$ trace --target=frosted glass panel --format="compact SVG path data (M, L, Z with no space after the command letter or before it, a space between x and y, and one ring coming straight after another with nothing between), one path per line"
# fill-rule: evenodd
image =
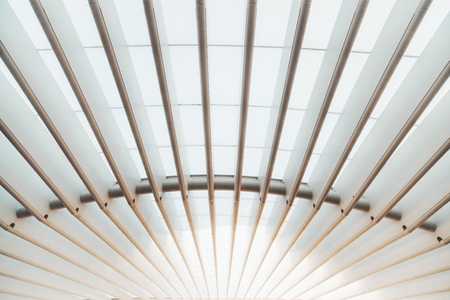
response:
M246 134L245 145L251 147L263 147L266 139L267 131L271 109L263 107L249 107L248 113L247 126Z
M378 0L376 1L370 1L359 30L353 46L352 51L363 51L368 52L372 51L374 45L395 3L395 0Z
M212 138L212 145L237 145L238 124L239 122L238 115L239 117L239 107L235 106L211 106L211 116Z
M446 0L436 0L433 1L419 27L410 44L405 53L405 55L419 56L425 48L444 19L450 11L450 2Z
M9 4L18 18L34 45L38 49L51 49L50 43L49 43L31 6L28 0L8 0Z
M214 173L220 175L234 175L236 166L236 147L227 147L213 146L213 164Z
M128 149L136 149L137 147L130 127L124 109L112 109L112 112L123 138L124 138L126 145Z
M310 50L302 49L299 60L293 85L289 104L289 108L306 109L308 105L322 62L325 52L325 51L314 50Z
M186 146L187 158L188 158L189 168L190 174L195 175L201 175L206 174L206 167L205 148L202 146Z
M164 108L161 106L155 106L153 107L147 107L147 111L149 118L153 131L155 138L156 144L158 147L165 146L169 146L171 145L169 136L164 112Z
M130 152L132 158L136 168L141 178L147 178L147 176L144 167L142 163L141 157L138 150L136 149L131 149Z
M375 124L377 120L375 119L369 119L366 124L358 139L353 148L351 152L348 157L350 159L352 159L355 154L364 141L367 136L368 135Z
M167 40L168 44L197 44L196 15L195 1L175 0L165 0L160 2L162 6L162 9Z
M144 11L143 5L141 1L130 1L114 0L116 8L122 27L125 37L127 45L149 45L150 43L149 34L147 28L147 24L145 16Z
M152 51L150 47L128 47L130 54L137 77L138 81L145 105L162 105L162 102L159 85L154 63Z
M336 91L330 107L328 112L341 113L354 87L365 64L369 55L360 53L351 53L349 57Z
M448 93L450 90L450 81L448 78L446 82L430 103L417 121L415 125L420 125L422 122L429 114L439 103L446 95L448 98Z
M272 106L276 82L278 75L279 66L282 52L282 49L274 48L254 48L253 63L251 77L250 96L249 101L250 105L261 106Z
M208 42L211 45L243 45L245 32L244 34L246 11L246 1L238 0L229 0L227 1L208 1L206 7Z
M255 177L258 176L260 168L263 149L259 148L245 147L244 152L243 174L243 176L251 176Z
M282 150L278 150L274 167L273 171L272 178L278 179L282 179L286 171L286 170L289 160L291 153L291 151Z
M81 110L81 108L64 73L52 49L47 51L39 51L39 53L49 69L62 92L69 103L73 110L77 111Z
M89 5L88 1L83 1L63 0L65 6L72 22L83 46L84 47L101 47L102 45Z
M162 148L158 148L161 158L165 173L166 176L175 176L177 175L175 166L171 147L160 147Z
M109 64L105 53L103 48L85 48L86 53L93 68L96 75L98 81L108 102L108 103L111 108L118 107L122 107L122 103L118 92L116 86Z
M255 31L255 45L272 46L276 46L283 47L290 13L290 11L292 0L280 0L276 1L268 0L260 0L257 4L256 33Z
M303 48L312 48L325 49L327 46L337 18L342 2L341 0L315 0L317 1L312 1L306 30L303 42Z
M310 177L311 176L318 161L320 157L320 155L314 154L312 154L309 162L303 177L302 180L302 182L308 182Z
M179 106L179 110L180 114L182 129L183 127L184 139L185 145L204 145L203 119L202 110L202 106Z
M4 63L0 58L0 70L2 73L13 87L16 91L33 113L34 115L38 115L34 108L31 104L28 99L25 95L20 87L17 83L12 75Z
M199 68L198 48L190 46L185 47L171 46L170 50L172 69L175 86L173 88L176 92L178 104L201 104L201 88Z
M302 123L305 111L301 110L288 109L286 115L282 133L279 146L279 149L288 150L293 150L298 134L300 127Z
M320 133L315 146L313 153L317 154L321 154L327 143L330 136L339 117L339 115L338 114L328 113L326 118L324 122Z
M372 118L379 118L386 107L403 81L406 77L413 66L417 59L409 57L403 57L396 69L388 84L378 102L374 110L371 115Z
M241 91L242 71L243 67L242 63L243 49L242 47L226 47L212 46L208 48L209 53L209 80L210 102L213 104L230 104L239 105L241 102Z

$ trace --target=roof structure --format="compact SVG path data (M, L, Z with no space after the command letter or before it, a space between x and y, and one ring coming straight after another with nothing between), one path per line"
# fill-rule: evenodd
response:
M224 0L0 0L0 275L0 299L199 299L275 299L450 299L450 190L450 0Z

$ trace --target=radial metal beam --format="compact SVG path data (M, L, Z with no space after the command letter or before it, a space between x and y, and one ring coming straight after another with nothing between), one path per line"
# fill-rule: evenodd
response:
M0 227L4 230L32 244L60 258L76 266L109 283L113 286L119 287L125 291L129 292L143 298L145 294L142 293L140 289L136 288L132 290L125 286L123 282L115 282L109 279L97 272L79 263L74 260L43 244L37 241L26 235L21 232L14 229L15 225L14 223L9 225L0 220ZM112 290L105 290L102 285L95 285L96 290L99 290L107 294L111 294ZM126 299L131 300L131 298L124 293L121 297L123 297Z
M231 235L230 258L228 271L228 275L226 291L226 299L228 299L228 293L232 267L235 240L241 190L245 143L247 123L249 100L253 54L255 34L257 7L257 0L248 0L247 5L246 27L245 32L244 56L242 82L241 98L238 141L237 150L237 159L235 175L233 214L231 230Z
M315 249L315 247L329 235L348 215L358 201L401 143L410 130L414 125L438 92L450 76L450 61L445 67L416 108L397 135L364 182L350 203L339 218L331 225L305 254L300 261L300 262ZM450 200L445 197L436 207L434 207L407 229L408 233L410 233L425 222L433 213L437 211L437 207L441 207ZM427 164L419 173L419 176L423 176L437 160L436 158L441 157L448 151L448 140L429 161L430 165L428 168ZM377 218L377 222L375 224L379 222L386 213L391 204L389 204L385 210L383 210ZM408 186L405 191L400 192L401 197L393 199L393 201L400 201L401 198L412 186ZM286 278L295 268L299 264L295 264L284 278ZM424 228L429 227L433 228L433 225L426 224ZM413 177L413 183L416 179L418 181L420 178Z
M352 137L348 143L346 148L341 156L339 162L326 186L322 192L317 202L313 204L314 208L304 223L287 250L281 258L282 260L292 247L320 209L328 192L330 191L333 184L358 138L377 103L394 72L400 61L410 42L427 11L431 1L429 0L424 0L418 7L405 32L389 62L384 73L379 82L358 124L353 133ZM310 253L339 223L336 223L323 235L319 239L307 253L304 257ZM296 264L282 279L286 278L298 264ZM356 205L357 201L361 199L363 194L361 194L359 198L353 203ZM344 211L341 217L349 214ZM274 269L266 281L267 282L274 271ZM272 293L273 289L268 293Z
M374 218L372 222L349 239L330 255L308 271L302 278L305 278L311 274L348 246L359 238L380 222L383 217L386 217L387 213L413 188L420 180L450 149L450 139L448 139L417 173L412 178L378 215L378 216ZM436 224L427 218L426 220L420 223L419 228L433 232L436 230ZM319 282L309 289L311 289L332 277L335 274L330 274L330 276L325 277ZM286 276L282 278L287 278L287 274Z
M320 110L304 156L290 194L285 208L272 237L269 246L266 250L263 257L256 270L245 295L245 298L252 285L269 251L291 208L295 197L295 192L299 188L318 138L338 85L358 32L368 5L369 0L360 0L357 6L350 25L332 76ZM273 269L264 283L255 294L253 298L254 299L268 280L274 271ZM284 121L285 112L281 114L282 110L280 110L280 116L284 118L280 121ZM292 77L291 81L287 81L292 88L293 81ZM268 171L272 171L270 168L274 166L269 165ZM269 180L271 178L266 176L265 181ZM265 184L263 188L267 189L267 184ZM282 109L287 109L288 103L285 104L286 108ZM276 156L276 152L272 155Z
M187 197L187 186L183 169L183 162L180 153L180 146L178 141L172 106L164 62L161 48L160 35L157 24L155 12L152 0L143 0L144 8L154 61L160 89L170 141L178 180L179 184L181 197L188 221L193 239L205 282L209 294L209 289L199 248L192 217ZM203 296L199 288L197 288L200 296L203 300ZM158 206L163 207L160 202ZM195 279L193 283L197 286ZM170 226L169 230L173 231Z
M98 0L89 0L91 11L95 22L114 78L131 130L141 158L141 160L155 199L159 199L160 197L156 182L151 169L147 155L137 122L119 65L117 56L116 55ZM192 298L194 297L190 289L184 281L178 270L166 253L140 212L134 204L133 200L127 198L128 203L137 217L157 246L183 284L185 288L189 293ZM174 289L179 293L182 298L184 297L178 286ZM188 264L185 264L191 276L193 276L192 272Z
M73 237L47 220L48 215L43 216L29 203L7 182L0 175L0 185L14 198L24 207L31 212L34 217L39 221L48 227L68 240L76 245L108 266L121 275L133 282L133 279L120 270L119 268L110 263L100 255L96 253ZM158 297L159 300L163 299L156 289L150 286L145 287L143 286L139 286L143 289ZM135 267L135 268L145 276L145 274L139 267Z
M234 298L236 299L238 293L242 278L249 256L251 248L264 207L271 183L271 179L282 131L291 93L299 58L304 35L305 33L311 2L310 0L303 0L300 8L291 52L282 95L280 108L272 144L267 168L262 187L260 202L253 229L252 237L250 243L244 263L243 269L239 278L236 293ZM255 272L255 276L252 280L250 286L252 284L257 272ZM247 294L250 287L246 293Z
M447 239L441 240L438 239L438 243L435 244L424 249L418 251L412 254L395 261L384 266L382 266L375 270L357 278L353 279L345 284L340 285L326 292L316 296L320 297L328 293L330 293L346 285L348 285L357 281L365 278L377 273L395 266L399 264L420 256L450 244L450 237L445 238Z
M381 250L411 233L430 218L430 217L445 205L450 202L450 193L449 193L436 203L431 209L426 212L421 216L409 227L404 226L404 231L387 241L379 245L363 255L359 257L355 260L339 270L327 278L328 279L337 274L352 266L373 254ZM297 284L306 277L303 277L284 292L279 298L280 298L297 285ZM291 299L295 299L301 295L297 295Z
M217 298L219 298L218 269L217 264L216 233L214 198L214 178L212 156L211 125L210 107L209 86L208 57L207 28L206 10L204 0L197 0L196 3L197 29L197 35L198 41L201 83L202 102L203 124L205 147L205 153L207 177L207 183L210 221L212 234L213 250L215 270L215 274L217 294ZM206 285L210 299L211 297L208 284Z
M4 46L1 44L1 56L11 73L15 78L50 132L89 191L93 196L97 204L100 208L116 226L154 267L158 269L151 259L106 207L105 203L102 201L74 156L53 123L52 122L42 106ZM31 5L47 37L76 97L79 102L94 133L104 153L117 180L124 191L127 201L132 202L131 197L123 181L123 179L114 161L97 123L95 119L67 58L61 45L52 27L40 0L30 0ZM157 270L163 275L162 270ZM169 295L172 293L166 291Z

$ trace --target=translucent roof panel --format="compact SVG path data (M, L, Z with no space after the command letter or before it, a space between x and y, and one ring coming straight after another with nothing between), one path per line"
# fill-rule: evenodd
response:
M256 106L270 106L272 105L275 89L276 80L278 73L282 51L282 49L276 48L255 48L253 55L252 74L250 88L250 93L249 104Z

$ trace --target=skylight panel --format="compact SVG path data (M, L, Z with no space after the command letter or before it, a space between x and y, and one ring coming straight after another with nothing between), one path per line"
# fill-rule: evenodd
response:
M213 145L237 145L237 140L239 117L239 107L235 106L211 106L211 120L212 142Z
M328 141L337 122L340 115L338 114L332 113L328 113L324 122L318 138L315 147L313 151L313 153L317 154L321 154L323 151Z
M354 87L365 64L369 55L364 53L351 53L345 66L342 76L340 80L333 99L330 107L328 112L341 113Z
M448 93L450 90L450 79L447 79L446 83L444 84L436 95L427 107L418 120L417 119L416 125L420 125L423 121L439 103Z
M213 169L215 174L224 175L234 175L235 171L236 163L236 146L232 147L217 146L213 146Z
M419 27L410 44L405 53L405 55L420 56L422 52L425 48L444 19L450 11L450 2L446 0L437 0L433 1Z
M88 1L83 1L63 0L70 18L73 24L83 46L84 47L101 47L102 45L97 29L96 25L91 12Z
M283 47L289 18L292 0L281 0L277 1L265 0L260 0L257 4L257 12L255 36L255 46L274 46Z
M254 48L253 60L251 76L251 80L249 100L249 104L253 106L270 106L272 105L279 68L282 51L282 49L272 48Z
M142 163L141 157L138 150L136 149L131 149L130 152L130 154L132 158L138 172L140 177L143 178L147 178L147 176L144 167Z
M406 77L409 73L418 58L403 57L396 69L384 91L371 115L371 118L379 118L386 107Z
M51 46L47 39L35 14L28 0L8 0L9 4L13 10L19 20L36 48L37 49L51 49Z
M371 52L376 41L394 5L395 1L393 0L378 0L376 1L370 1L368 7L366 11L357 36L353 45L352 51L358 51Z
M44 61L65 97L74 111L80 111L81 108L65 75L52 49L45 51L38 51Z
M202 112L202 108L199 104L198 106L179 106L180 115L181 119L181 124L183 129L185 146L186 145L190 146L195 145L204 145L203 120Z
M260 168L262 155L263 153L263 149L261 148L245 147L244 150L243 172L243 176L258 176Z
M137 147L130 127L128 121L125 111L123 108L116 108L111 110L121 133L123 138L124 138L127 149L136 149Z
M33 113L36 117L37 113L34 108L31 104L28 99L25 95L20 87L17 83L12 75L4 63L0 58L0 70L5 77L16 91Z
M155 129L153 132L155 137L156 145L160 147L170 146L171 145L165 117L164 108L161 106L155 106L151 107L147 107L147 111L151 125Z
M203 146L186 146L186 149L189 166L189 170L191 175L199 175L206 174L206 166L205 151L205 147Z
M316 154L312 154L307 167L304 174L303 179L302 177L302 182L308 182L310 177L311 176L318 161L319 161L320 155Z
M126 41L127 45L149 45L150 41L142 2L140 1L126 1L114 0L116 10L120 20Z
M303 48L326 49L333 30L339 12L342 4L342 0L318 0L316 1L312 1L307 25L303 43Z
M245 142L246 146L253 147L264 147L264 143L265 143L271 110L270 108L262 107L249 107L248 111L247 120L247 125Z
M145 105L162 105L162 102L158 80L151 47L129 47L128 49L130 54L137 77L138 81Z
M301 49L300 56L295 76L290 98L289 104L289 108L298 109L306 109L308 105L321 65L324 57L325 51L319 50L313 50Z
M208 48L209 78L209 84L210 100L211 104L235 105L239 105L241 101L241 90L243 55L243 47L227 47L211 46ZM220 3L220 1L212 2L213 3Z
M199 67L199 63L198 48L190 46L183 47L175 46L170 46L171 63L174 81L174 88L176 92L178 104L201 104L201 87Z
M195 1L175 0L166 0L161 2L166 35L168 44L197 44L196 10L196 6Z
M226 1L206 1L207 30L208 42L211 45L243 45L246 11L246 2L239 0L230 0ZM234 20L231 23L230 20Z
M352 159L355 154L366 138L375 124L377 120L375 119L369 119L366 124L361 133L358 139L348 157L348 159Z
M110 108L122 107L122 103L108 62L106 55L103 48L85 48L86 53L92 66L95 73L98 81L107 100Z
M166 176L175 176L177 175L175 166L173 158L173 155L171 147L161 147L157 149L160 151L159 152Z
M279 148L280 149L292 151L294 147L296 139L302 123L305 111L299 110L288 109L286 115L280 141Z
M285 174L291 153L291 151L282 150L278 150L274 167L272 174L272 178L277 179L283 179L284 174Z
M102 151L100 146L89 124L86 117L83 112L75 112L76 115L81 124L92 143L97 151L97 152L101 152Z

